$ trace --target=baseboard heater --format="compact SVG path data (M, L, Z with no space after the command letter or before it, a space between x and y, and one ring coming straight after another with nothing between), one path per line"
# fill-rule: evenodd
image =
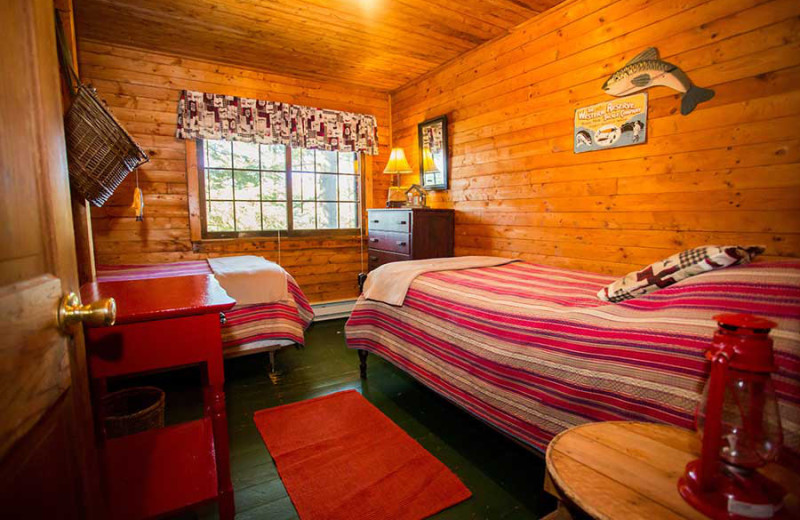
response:
M356 299L349 299L347 300L341 300L326 302L315 303L311 305L315 315L314 321L322 321L334 319L348 318L356 302Z

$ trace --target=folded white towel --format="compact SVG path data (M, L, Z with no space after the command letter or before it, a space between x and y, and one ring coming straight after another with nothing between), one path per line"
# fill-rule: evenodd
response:
M370 272L364 285L363 296L368 299L379 301L392 305L398 306L402 305L412 282L417 277L427 272L468 269L473 268L498 266L517 261L509 258L482 256L463 256L461 257L454 257L394 262L381 266Z
M208 262L217 280L230 297L236 300L238 305L273 303L288 300L288 284L285 271L279 265L257 256L246 255L229 257L209 258Z

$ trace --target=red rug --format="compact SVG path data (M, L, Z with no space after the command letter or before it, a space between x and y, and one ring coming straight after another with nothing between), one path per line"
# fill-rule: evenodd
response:
M296 403L259 411L254 416L255 422L277 466L279 473L301 519L305 520L422 519L462 501L471 496L470 492L448 468L429 453L356 391L350 390Z

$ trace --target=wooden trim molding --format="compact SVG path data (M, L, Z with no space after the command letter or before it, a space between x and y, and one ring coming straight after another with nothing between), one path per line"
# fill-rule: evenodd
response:
M91 215L91 208L88 202L77 194L71 193L71 205L73 221L73 230L77 261L79 282L81 284L94 281L96 277L96 269L95 265ZM74 22L72 0L56 0L54 4L58 21L61 25L64 32L72 59L72 65L75 71L79 72L77 56L77 45ZM71 104L70 94L66 82L61 80L62 110L65 115Z
M200 209L199 178L197 160L197 145L195 140L185 140L186 152L187 187L190 233L190 238L193 243L202 240L202 225Z

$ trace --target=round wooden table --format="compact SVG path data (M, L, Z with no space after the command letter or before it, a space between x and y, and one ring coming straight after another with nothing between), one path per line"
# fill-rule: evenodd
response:
M546 519L570 519L577 511L597 519L703 519L707 518L684 501L677 491L677 482L688 462L698 457L701 442L696 432L665 425L633 422L600 422L578 426L562 432L551 441L546 454L547 474L544 489L559 498L559 508ZM763 472L795 494L786 497L786 506L791 518L800 518L800 501L797 494L800 489L800 477L783 467L773 464L764 468Z

